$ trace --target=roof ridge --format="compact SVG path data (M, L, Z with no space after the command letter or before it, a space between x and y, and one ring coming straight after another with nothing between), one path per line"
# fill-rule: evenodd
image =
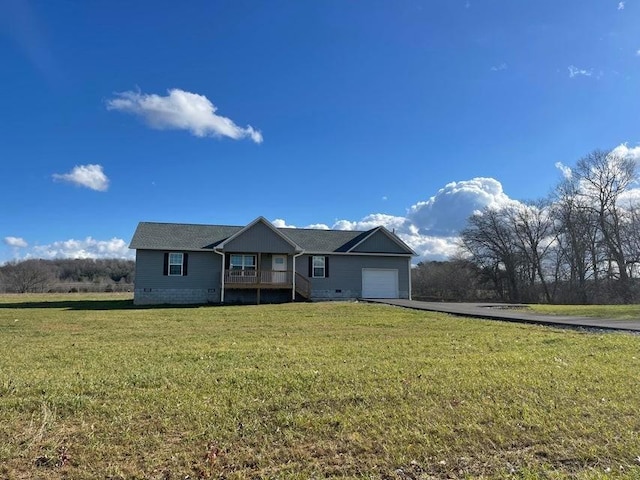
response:
M304 230L309 231L320 231L339 232L343 232L364 233L371 231L369 230L358 230L336 229L325 229L317 228L299 227L301 228L295 227L276 227L277 229L282 230L296 230L300 231ZM378 228L377 226L373 229Z
M236 225L216 224L193 223L171 222L165 222L145 221L141 221L138 223L143 224L168 225L192 226L205 227L223 227L240 228L244 228L245 226Z

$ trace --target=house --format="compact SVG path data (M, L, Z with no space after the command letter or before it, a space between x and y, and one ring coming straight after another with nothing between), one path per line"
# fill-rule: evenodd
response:
M382 226L366 231L350 231L311 229L277 228L262 216L245 226L202 225L140 222L129 247L136 250L135 304L264 303L304 300L372 298L411 298L411 258L416 254L402 240Z

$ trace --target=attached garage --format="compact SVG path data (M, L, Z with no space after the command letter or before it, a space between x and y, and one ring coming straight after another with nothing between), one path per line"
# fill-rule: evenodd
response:
M399 298L398 277L398 269L382 269L364 268L362 271L362 298Z

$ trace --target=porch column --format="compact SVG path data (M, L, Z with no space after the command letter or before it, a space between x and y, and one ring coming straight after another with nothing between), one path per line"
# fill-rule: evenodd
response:
M296 269L295 265L296 257L295 253L292 257L292 301L295 301L296 283Z
M225 255L224 253L214 249L214 252L220 255L221 257L221 284L220 299L220 303L224 303L225 283Z

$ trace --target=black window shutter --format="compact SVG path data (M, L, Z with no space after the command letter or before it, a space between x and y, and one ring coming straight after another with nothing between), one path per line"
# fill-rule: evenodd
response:
M225 269L227 269L227 271L230 267L230 256L229 254L225 254Z
M325 256L325 277L328 278L329 276L329 257L327 256Z
M168 270L169 254L170 253L166 252L164 254L164 262L163 271L163 275L168 275Z
M308 258L308 277L313 277L313 258L314 257L310 256Z
M183 253L183 276L187 276L188 272L188 253Z

